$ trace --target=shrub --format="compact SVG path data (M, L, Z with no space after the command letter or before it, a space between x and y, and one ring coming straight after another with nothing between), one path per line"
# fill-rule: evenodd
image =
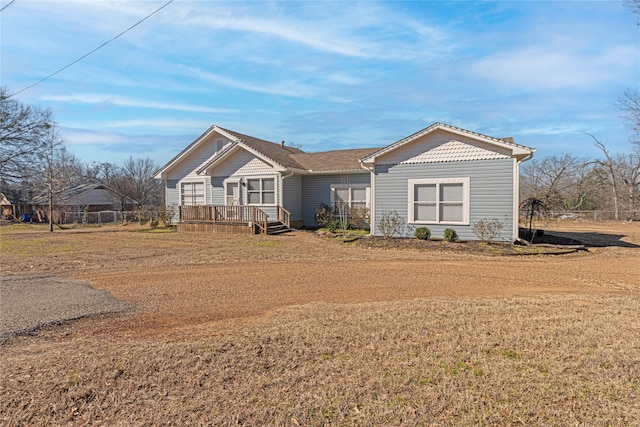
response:
M431 236L431 232L429 228L427 227L418 227L417 229L416 227L414 234L417 239L424 240L428 240Z
M328 227L329 225L335 218L334 208L328 204L322 203L316 210L314 218L317 224L321 227Z
M343 230L343 221L339 218L334 218L328 222L325 226L327 228L333 233L334 233L339 230Z
M385 238L386 237L392 237L397 234L400 234L405 225L405 220L397 213L398 212L394 210L384 213L381 217L378 227Z
M450 228L448 228L444 230L444 240L448 242L455 242L458 238L458 236L455 230Z
M350 212L349 225L352 229L369 230L370 224L369 220L370 218L370 210L365 207L353 207Z
M501 233L504 227L503 223L497 219L491 219L493 220L483 219L477 222L473 226L473 231L476 236L482 241L491 244Z

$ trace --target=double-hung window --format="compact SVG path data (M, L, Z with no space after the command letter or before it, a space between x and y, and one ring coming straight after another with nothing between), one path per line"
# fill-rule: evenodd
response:
M408 184L409 205L408 210L409 223L444 224L469 224L469 194L470 178L450 178L448 179L409 179Z
M274 205L276 200L275 193L275 178L251 178L247 180L247 203L253 205Z
M354 208L367 208L369 204L369 195L370 191L366 184L336 184L331 186L331 201L333 206L340 212L348 213Z
M185 183L181 183L181 205L205 205L204 182L187 182Z

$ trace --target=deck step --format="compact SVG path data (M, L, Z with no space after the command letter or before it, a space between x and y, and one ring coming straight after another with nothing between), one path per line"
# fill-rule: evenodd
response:
M267 226L267 234L273 235L278 234L280 234L292 231L294 230L290 228L285 224L281 222L277 221L278 222L269 222Z

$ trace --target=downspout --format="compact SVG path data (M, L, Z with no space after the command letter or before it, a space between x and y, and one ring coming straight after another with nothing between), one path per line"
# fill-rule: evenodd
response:
M294 175L294 171L289 171L291 172L287 175L281 175L281 179L279 197L279 203L282 208L284 208L284 203L283 199L284 191L284 180Z
M375 229L375 183L374 166L370 168L366 166L360 161L360 166L364 169L368 170L370 173L370 204L369 208L370 222L370 229L369 236L373 236Z
M521 159L515 158L514 171L514 202L513 213L514 217L513 226L513 231L514 241L519 240L519 216L520 196L519 192L520 184L520 163L530 160L533 156L533 150L531 152Z

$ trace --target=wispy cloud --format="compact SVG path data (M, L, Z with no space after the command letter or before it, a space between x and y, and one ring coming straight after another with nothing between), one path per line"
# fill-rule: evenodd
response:
M515 137L520 142L553 152L570 146L570 141L582 141L582 129L596 130L600 136L626 144L627 136L614 105L615 98L638 80L638 25L621 2L533 2L311 1L183 1L177 1L121 38L48 81L19 95L22 102L51 107L66 139L90 158L92 151L100 159L115 151L152 152L163 162L213 123L266 139L295 141L316 149L378 145L398 139L438 120L492 135ZM2 12L2 83L15 92L103 43L163 4L164 0L64 0L21 1Z
M619 79L621 70L633 67L637 57L637 51L629 46L623 46L602 52L575 51L543 46L530 47L499 52L483 58L468 66L468 76L490 80L504 87L514 87L532 89L552 89L574 87L587 87Z
M173 143L183 144L192 140L196 136L189 134L177 135L155 134L150 133L133 135L121 132L112 132L100 130L92 130L79 128L63 127L61 129L65 137L65 142L71 146L102 145L107 145L114 146L118 145L133 146L151 144L160 147Z
M182 111L204 113L231 113L236 112L236 110L225 108L215 108L200 106L171 103L152 101L144 101L111 95L87 94L75 94L71 95L46 95L42 96L43 100L69 103L90 104L103 104L126 107L152 109Z
M334 7L311 2L275 3L263 8L263 13L257 15L254 8L244 8L235 4L227 9L219 2L213 10L209 7L200 7L195 11L183 14L180 21L182 25L201 28L205 30L229 30L247 34L253 33L269 37L322 52L357 58L391 60L413 59L431 49L439 50L447 36L446 32L434 26L429 26L412 19L405 14L398 13L383 3L366 2L360 3L335 3ZM421 40L420 50L416 48L415 40ZM409 46L406 39L412 40Z
M212 125L209 121L187 120L177 120L162 118L157 119L139 120L134 120L112 121L102 125L107 128L151 128L165 131L170 130L174 131L178 130L183 131L192 131L195 129L205 129Z
M311 86L299 83L293 79L289 79L285 81L280 80L276 83L271 83L266 81L261 84L251 83L245 80L236 79L214 73L197 68L185 67L193 77L198 77L207 81L216 83L225 87L239 89L246 91L296 97L304 97L316 95L318 93L318 89Z

